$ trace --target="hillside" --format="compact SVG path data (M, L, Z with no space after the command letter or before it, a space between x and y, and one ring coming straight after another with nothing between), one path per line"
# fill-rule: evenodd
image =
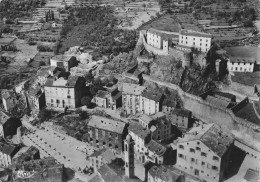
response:
M61 33L61 46L59 50L60 53L64 53L69 47L76 46L83 46L87 49L94 50L94 59L98 59L100 57L104 55L110 55L112 54L117 55L121 52L128 52L134 49L136 44L136 32L134 31L121 30L116 28L117 20L113 15L113 11L107 7L85 7L83 8L73 8L69 9L70 15L67 23L65 24Z
M0 19L3 19L4 17L8 19L13 20L16 18L29 17L33 14L32 13L36 8L44 6L44 5L46 2L46 0L2 0L0 3Z

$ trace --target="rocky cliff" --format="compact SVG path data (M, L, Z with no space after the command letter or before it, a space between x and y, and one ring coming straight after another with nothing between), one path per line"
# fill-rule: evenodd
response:
M196 63L191 64L190 67L184 68L181 65L181 61L177 60L174 55L164 56L156 56L153 62L139 65L139 69L144 71L147 74L162 80L170 82L178 85L186 92L198 95L202 93L211 88L216 88L216 82L221 81L222 77L216 72L215 63L216 59L221 59L226 65L225 58L225 53L221 52L221 54L218 53L219 48L214 46L213 46L212 50L209 51L206 57L207 61L207 66L203 67ZM225 74L229 73L225 71L221 72ZM226 70L226 68L223 69Z

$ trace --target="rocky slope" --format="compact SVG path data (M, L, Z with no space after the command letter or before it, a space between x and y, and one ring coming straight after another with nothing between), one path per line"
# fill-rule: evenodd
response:
M160 79L166 81L173 83L180 86L184 91L197 95L201 94L211 88L216 88L216 82L221 81L225 76L228 72L226 70L225 52L219 52L219 47L214 47L207 53L207 64L204 68L197 64L193 64L187 68L183 68L180 61L175 60L174 56L156 56L153 62L149 63L144 63L139 65L139 69L144 71L147 74ZM215 63L216 59L221 59L221 61L225 65L223 69L225 71L221 71L222 76L216 72Z

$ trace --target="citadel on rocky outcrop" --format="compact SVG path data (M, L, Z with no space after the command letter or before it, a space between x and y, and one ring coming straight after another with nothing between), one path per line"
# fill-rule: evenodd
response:
M206 2L197 0L185 1L153 1L71 0L18 1L10 0L10 9L9 14L2 8L7 6L7 0L3 0L0 4L0 56L0 164L2 168L0 174L0 181L61 182L66 181L147 182L216 182L259 181L260 153L260 106L259 77L260 67L258 47L254 47L260 35L252 24L259 12L254 12L259 3L255 0L242 2Z

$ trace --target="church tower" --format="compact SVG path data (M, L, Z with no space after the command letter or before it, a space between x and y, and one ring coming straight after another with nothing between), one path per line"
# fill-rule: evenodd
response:
M124 141L124 145L125 161L125 175L129 178L133 178L134 176L134 144L135 144L133 140L129 134L128 134L125 140Z

